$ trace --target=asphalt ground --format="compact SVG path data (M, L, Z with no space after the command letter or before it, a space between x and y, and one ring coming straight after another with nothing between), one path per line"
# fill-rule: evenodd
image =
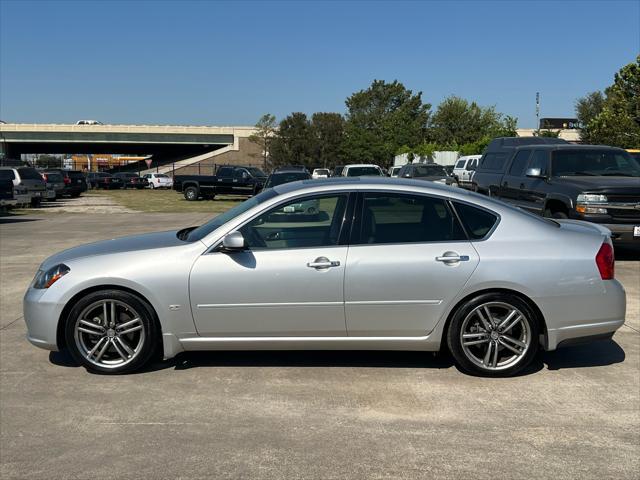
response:
M114 377L89 374L63 353L49 353L27 343L21 309L22 296L40 262L57 251L86 242L130 234L201 224L208 214L42 213L0 219L0 478L61 479L145 478L150 479L233 478L466 478L481 479L594 478L639 479L640 464L640 261L617 261L616 274L628 293L627 320L612 340L540 354L527 374L507 379L476 378L459 373L447 355L407 352L213 352L183 353L171 361L155 363L143 373ZM636 253L621 252L620 258L636 258Z

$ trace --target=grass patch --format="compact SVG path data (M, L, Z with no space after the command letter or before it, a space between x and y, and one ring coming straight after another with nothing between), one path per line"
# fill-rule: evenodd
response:
M122 190L93 190L87 191L82 195L91 196L97 195L110 197L113 201L124 207L134 210L144 212L189 213L222 213L245 200L245 197L228 197L220 196L213 200L188 201L180 194L173 190L152 190L148 189L138 190Z

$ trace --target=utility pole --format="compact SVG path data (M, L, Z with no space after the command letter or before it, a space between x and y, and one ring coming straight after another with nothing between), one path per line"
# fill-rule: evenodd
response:
M536 129L540 129L539 117L540 109L540 93L538 92L536 92Z

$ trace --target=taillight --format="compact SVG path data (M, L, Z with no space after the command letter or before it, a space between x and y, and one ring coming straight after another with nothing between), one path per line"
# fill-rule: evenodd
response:
M71 181L70 177L64 177L64 183L66 184L70 184L71 182Z
M608 242L604 242L601 246L595 258L596 263L602 280L611 280L614 278L615 262L614 251L612 245Z
M43 173L42 176L45 182L49 181L48 180L47 174Z
M105 177L104 180L105 183L108 183L112 180L108 177Z

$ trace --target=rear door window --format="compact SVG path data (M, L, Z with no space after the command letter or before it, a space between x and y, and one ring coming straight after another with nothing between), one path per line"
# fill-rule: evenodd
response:
M15 179L15 175L13 171L14 170L0 170L0 180L13 180Z
M414 243L467 240L459 223L443 199L420 195L369 192L364 195L360 221L360 234L355 243L364 244L381 244Z

